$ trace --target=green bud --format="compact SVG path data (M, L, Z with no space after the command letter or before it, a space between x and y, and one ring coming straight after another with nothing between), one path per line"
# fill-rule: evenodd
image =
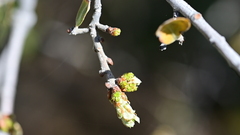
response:
M8 116L1 116L0 123L1 123L0 126L0 130L4 132L9 132L13 127L13 123L12 119Z
M134 126L135 125L135 121L139 123L140 123L140 119L130 105L130 103L125 93L121 91L112 91L110 97L110 102L113 104L116 109L117 114L118 118L122 120L122 122L125 126L130 128Z
M135 76L134 75L132 72L128 72L130 73L126 73L119 78L117 80L118 84L122 90L122 91L127 92L133 92L137 90L139 85L140 85L141 81L140 79L139 79Z
M13 115L0 115L0 130L4 132L8 133L12 135L23 135L22 129L19 123L15 121L15 119Z
M114 102L119 102L121 100L121 96L122 92L116 92L112 94L112 96L111 100Z
M113 36L119 36L121 32L121 29L117 28L114 28L114 31L112 33Z
M113 36L119 36L121 32L121 30L122 29L118 28L109 27L107 30L107 32Z

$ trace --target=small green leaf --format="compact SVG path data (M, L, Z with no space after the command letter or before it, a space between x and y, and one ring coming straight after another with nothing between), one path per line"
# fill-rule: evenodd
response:
M74 25L79 27L82 23L84 21L85 17L87 14L90 8L90 6L91 0L82 0L82 2L79 8L76 18L76 25Z

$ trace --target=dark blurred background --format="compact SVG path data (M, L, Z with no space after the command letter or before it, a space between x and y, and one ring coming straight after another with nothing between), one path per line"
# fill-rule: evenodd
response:
M142 122L131 129L125 127L117 117L115 109L107 99L107 91L104 84L106 80L97 74L100 68L97 56L93 49L92 41L89 34L70 36L66 33L66 29L75 25L75 17L82 0L39 0L36 11L38 18L37 23L30 33L26 41L24 52L22 59L17 90L15 111L17 116L17 120L21 123L25 135L137 135L236 135L240 135L240 77L227 63L214 47L193 27L184 34L185 40L183 46L174 43L168 47L166 51L159 51L159 42L154 34L159 25L166 20L172 17L172 7L164 0L137 0L133 1L115 0L102 0L103 5L101 23L121 28L122 32L119 37L113 37L101 31L98 32L105 40L103 46L108 57L113 58L114 64L111 68L113 73L116 77L130 71L143 81L137 92L127 94L132 105ZM205 18L218 32L224 36L236 51L240 53L240 0L198 0L194 1L186 0L190 5L203 14ZM91 20L92 9L88 14L82 26L86 28ZM7 35L3 41L7 42Z

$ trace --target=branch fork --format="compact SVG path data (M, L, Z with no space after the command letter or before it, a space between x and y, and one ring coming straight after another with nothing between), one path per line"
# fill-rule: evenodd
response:
M83 0L79 10L76 20L76 26L67 30L67 31L70 35L75 35L89 33L92 38L93 43L95 52L97 53L100 64L101 69L99 70L99 74L102 78L105 74L106 80L105 86L107 87L108 91L108 98L110 102L116 109L118 118L122 120L123 124L127 127L131 128L135 125L135 121L139 123L140 123L140 119L130 105L130 101L128 99L125 93L126 92L132 92L137 90L138 86L141 82L138 78L135 77L133 73L127 73L120 77L130 77L132 81L130 81L120 84L124 81L118 81L121 79L116 79L111 71L110 67L108 67L114 64L112 59L107 56L106 55L103 48L101 44L104 40L97 33L97 32L96 28L104 32L106 32L113 36L119 36L121 32L122 31L118 28L114 27L107 26L109 25L104 25L99 22L101 15L101 8L102 10L101 0L95 0L94 8L94 12L92 18L92 20L89 25L88 28L81 28L79 27L84 19L88 11L88 7L90 7L91 0ZM128 91L124 90L126 89L130 91Z

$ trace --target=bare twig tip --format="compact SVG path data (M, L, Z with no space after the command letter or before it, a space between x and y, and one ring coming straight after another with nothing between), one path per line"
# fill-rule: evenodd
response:
M67 33L71 33L73 29L73 27L68 29L67 28Z

